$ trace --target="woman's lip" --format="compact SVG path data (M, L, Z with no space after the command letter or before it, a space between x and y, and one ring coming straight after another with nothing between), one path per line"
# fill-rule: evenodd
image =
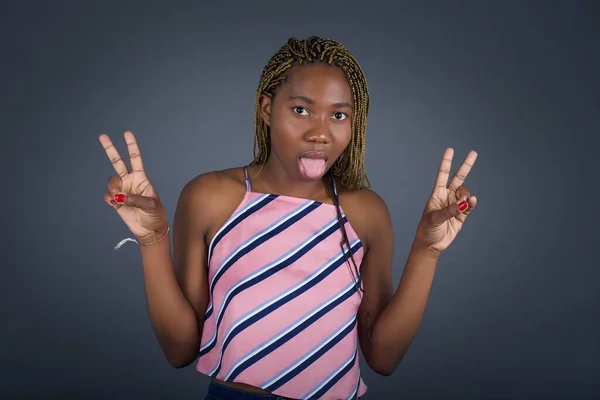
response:
M328 158L326 154L326 153L318 151L310 151L303 153L300 158L320 159L322 159L327 160Z

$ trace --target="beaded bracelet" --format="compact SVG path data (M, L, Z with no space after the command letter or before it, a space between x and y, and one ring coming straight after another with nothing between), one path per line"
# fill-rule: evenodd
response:
M142 244L139 243L136 239L132 238L126 238L122 240L115 246L114 250L118 250L123 244L130 241L135 243L139 246L149 246L157 243L163 240L168 234L170 230L170 227L168 226L166 231L162 237L161 237L157 240L153 242Z

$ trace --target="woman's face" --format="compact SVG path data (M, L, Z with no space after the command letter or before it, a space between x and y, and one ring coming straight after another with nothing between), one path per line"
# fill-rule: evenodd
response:
M286 78L276 89L275 96L271 99L265 96L260 97L260 106L262 118L270 128L271 150L270 158L286 171L293 180L319 180L340 156L349 144L352 133L351 125L353 108L352 93L344 72L338 67L322 63L312 63L310 64L296 65L284 73Z

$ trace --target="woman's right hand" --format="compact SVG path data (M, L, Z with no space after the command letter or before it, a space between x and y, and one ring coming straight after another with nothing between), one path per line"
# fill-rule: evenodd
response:
M166 213L158 195L145 174L141 155L135 137L132 132L126 131L124 135L128 150L131 166L131 172L108 136L103 134L98 137L117 174L109 179L108 187L104 195L105 202L113 207L134 235L140 244L148 243L158 239L166 232L168 225Z

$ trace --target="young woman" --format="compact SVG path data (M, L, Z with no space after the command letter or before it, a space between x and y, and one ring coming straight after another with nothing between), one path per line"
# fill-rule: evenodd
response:
M369 97L365 76L355 58L337 41L312 37L302 40L291 39L273 56L263 71L256 98L255 135L255 158L248 166L201 174L183 187L173 222L173 258L171 252L168 218L157 193L144 172L140 150L132 132L124 132L131 164L130 171L107 135L99 138L118 175L111 177L103 199L112 206L135 236L142 258L148 308L153 328L168 361L178 369L198 360L196 370L213 378L207 399L247 399L288 398L357 399L367 391L359 371L358 352L359 345L369 366L379 374L390 376L405 353L420 325L439 256L452 243L477 201L463 185L478 155L471 151L450 181L453 149L445 150L430 198L426 203L399 286L393 291L391 270L393 240L390 216L383 200L371 189L365 171L365 136Z

